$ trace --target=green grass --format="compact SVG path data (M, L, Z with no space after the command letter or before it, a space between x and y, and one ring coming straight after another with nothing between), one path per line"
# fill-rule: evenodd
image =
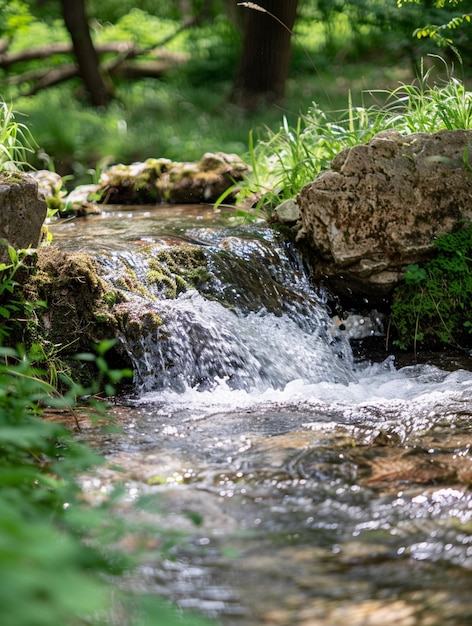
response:
M95 111L81 100L78 79L40 93L30 99L12 89L16 109L27 114L26 121L40 147L38 157L29 160L36 167L53 167L60 175L74 174L69 186L91 181L89 171L108 163L130 163L152 157L184 161L198 160L206 152L225 151L256 159L260 170L255 176L259 187L248 192L259 197L269 191L274 197L293 195L308 176L316 175L330 155L320 153L320 138L324 133L332 143L331 153L357 139L350 130L347 144L333 133L334 125L353 121L353 115L363 117L376 100L384 100L401 85L413 84L414 69L410 53L414 43L405 42L404 34L366 21L356 24L346 12L332 12L325 21L320 9L311 5L303 8L306 17L297 21L294 34L292 66L284 100L249 114L237 108L228 101L242 39L234 26L222 13L195 29L185 30L165 45L167 50L187 53L189 61L175 68L161 80L115 81L116 98L107 110ZM93 22L96 41L135 40L143 47L159 42L178 28L178 21L146 14L142 9L134 9L114 24ZM16 49L67 38L62 25L57 20L50 25L36 20L13 42ZM390 16L402 15L393 3L388 5ZM427 44L421 41L421 50L427 52ZM309 142L316 136L316 150ZM367 137L367 128L362 128L363 138ZM321 124L320 131L314 129L314 124ZM113 10L113 3L107 2L108 9ZM382 41L382 53L377 49ZM401 99L398 91L394 100Z
M291 125L286 117L276 131L267 129L264 137L250 141L248 158L253 170L242 184L237 200L255 207L256 211L263 208L270 213L271 209L285 199L295 197L300 190L328 167L336 154L355 145L369 141L376 133L387 130L394 130L405 135L417 132L433 133L441 130L472 129L472 94L460 79L448 74L437 82L433 80L438 69L433 65L428 70L424 70L418 79L408 83L403 83L392 89L371 90L362 94L362 103L356 106L354 96L348 93L344 108L334 112L328 113L318 105L314 104ZM442 60L438 68L442 70Z
M119 100L113 102L106 111L97 112L73 97L70 85L49 89L33 97L16 99L16 108L26 114L25 118L44 155L48 155L56 170L62 175L73 173L81 182L87 170L104 160L110 163L129 163L152 157L163 157L178 161L197 160L206 152L221 151L243 155L249 150L249 134L252 129L255 140L264 138L266 129L277 131L284 116L290 125L295 125L300 114L307 111L314 101L327 110L345 109L349 88L360 98L360 91L370 83L373 87L398 84L398 80L410 77L408 68L387 68L380 76L377 65L359 65L339 67L338 79L333 82L328 74L317 75L313 69L302 77L290 78L287 84L287 95L284 101L249 115L228 102L227 97L231 87L231 78L212 85L205 83L198 85L190 84L186 77L176 76L167 83L149 79L127 84L119 93ZM32 163L37 167L45 167L45 162L38 159ZM60 111L61 115L51 115L51 111Z
M27 164L28 157L33 153L36 146L35 142L29 129L26 125L17 121L15 114L10 106L4 102L0 102L0 171L4 170L13 171L19 169Z

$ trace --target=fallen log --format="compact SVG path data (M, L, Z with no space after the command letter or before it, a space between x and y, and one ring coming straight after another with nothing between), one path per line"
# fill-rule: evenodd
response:
M68 42L58 42L43 46L14 52L0 51L0 67L7 68L15 64L22 62L28 62L36 60L41 60L59 54L74 55L72 44ZM97 44L94 46L98 54L102 55L110 53L137 56L146 52L146 50L137 46L134 42L109 42L102 44Z
M80 76L79 69L76 64L65 64L55 68L43 68L29 71L22 74L9 77L3 81L6 85L15 86L19 86L32 83L31 87L21 94L26 96L30 96L34 95L40 91L71 79ZM130 61L122 58L117 64L114 60L108 64L103 64L102 71L109 76L115 78L137 79L140 78L162 78L169 69L173 68L177 64L187 59L174 60L166 59L143 61Z

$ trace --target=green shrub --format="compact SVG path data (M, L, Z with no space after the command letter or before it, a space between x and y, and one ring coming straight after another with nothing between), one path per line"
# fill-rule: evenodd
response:
M396 330L398 337L395 341L401 348L407 349L412 347L416 350L418 344L433 346L443 344L469 349L472 343L472 310L469 305L472 300L472 225L452 234L442 235L435 241L436 257L422 266L414 264L408 267L405 274L404 283L395 289L391 313L391 324Z
M28 257L35 254L33 250L23 250L17 251L12 247L8 245L7 248L10 262L0 262L0 345L11 333L16 320L21 317L23 323L30 318L31 312L30 305L25 299L22 293L18 292L19 283L16 278L20 271L28 269ZM0 240L0 250L4 242Z
M63 425L43 419L43 413L51 406L72 412L77 396L96 392L98 388L84 389L69 381L68 392L62 395L45 379L45 372L32 365L38 360L35 347L28 353L0 346L0 580L1 622L3 626L97 626L101 625L140 626L209 626L209 622L199 616L182 614L162 599L123 591L113 582L136 565L137 556L126 555L115 547L125 533L136 531L143 537L148 530L142 525L134 529L113 510L114 501L120 496L120 489L100 506L86 505L77 477L79 473L91 470L103 462L103 458L86 445L78 442L75 435ZM104 342L97 347L96 354L80 357L94 360L100 373L98 378L105 378L118 383L124 372L109 371L104 356L110 342ZM105 417L105 404L101 401L93 407L96 419ZM163 545L175 545L176 537L169 534L163 538ZM150 531L155 537L156 527Z
M40 416L43 407L53 403L66 405L70 398L60 398L50 384L42 379L42 372L32 367L30 355L20 353L10 348L0 348L0 562L2 621L6 626L45 626L81 623L79 618L95 612L104 613L110 603L109 592L100 572L118 573L121 566L114 563L84 541L86 532L92 530L83 524L81 528L74 519L75 508L79 506L79 488L74 475L97 463L99 459L90 449L74 442L70 432L61 425L44 421Z

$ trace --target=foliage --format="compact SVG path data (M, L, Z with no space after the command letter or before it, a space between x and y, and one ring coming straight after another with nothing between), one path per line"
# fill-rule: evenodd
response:
M26 164L28 153L34 153L36 144L27 126L15 120L15 114L5 101L0 101L0 171L5 170L15 170Z
M383 108L387 115L385 120L388 125L405 134L416 132L435 132L443 130L472 129L472 92L466 89L462 81L449 74L445 83L429 85L432 68L423 73L419 79L410 85L402 85L388 93L386 102Z
M1 591L2 619L6 625L48 625L56 623L81 623L70 621L72 616L86 615L93 611L105 611L109 601L105 583L97 576L101 570L117 574L123 565L114 564L96 550L83 542L85 525L81 529L68 515L68 509L79 505L79 489L73 474L97 463L98 459L88 448L76 444L67 430L58 424L44 421L40 417L42 407L55 404L66 407L78 390L72 388L68 397L60 398L50 384L42 379L43 372L36 369L31 364L34 354L21 354L10 348L0 348L0 480L2 487L0 498L0 570L3 583Z
M404 283L395 290L391 313L391 323L398 333L397 345L405 349L414 347L415 351L418 343L431 344L443 343L457 347L470 347L470 335L472 328L472 313L470 306L472 295L472 224L454 233L441 236L435 241L436 257L422 266L412 264L405 270Z
M35 253L31 250L25 250L17 251L12 247L8 245L7 247L10 263L0 262L0 345L9 335L12 329L11 323L14 323L18 318L22 318L22 323L32 315L31 305L18 293L18 288L19 284L16 279L16 275L23 269L27 269L28 265L27 260L30 255Z
M138 43L140 47L145 48L154 46L167 37L169 37L177 30L178 26L174 20L153 16L138 8L133 8L122 16L113 24L108 24L97 29L97 39L103 41L115 41L121 39L127 41L134 41Z
M29 25L30 25L33 19L25 2L21 0L0 0L0 13L2 16L2 20L0 23L0 36L10 37L14 34L22 31Z
M110 22L114 23L130 11L130 5L150 15L165 19L180 20L189 16L187 14L196 15L204 9L214 17L223 10L222 1L205 2L205 0L191 0L191 2L179 3L172 0L141 0L136 0L131 3L123 2L123 0L88 0L89 14L101 22Z
M86 390L70 381L67 393L62 395L44 378L44 372L33 365L37 358L38 345L27 353L0 346L0 515L0 562L2 622L5 626L98 625L119 623L110 616L120 614L119 625L203 626L209 622L197 616L182 616L159 598L129 594L119 590L112 582L135 565L135 559L112 547L130 527L112 512L113 503L119 492L101 505L91 509L84 502L77 474L101 464L104 460L85 445L77 442L75 435L59 423L44 419L44 414L52 407L73 413L77 396L98 392L98 385ZM124 372L109 371L104 355L110 345L105 342L98 346L96 356L82 354L82 358L94 360L102 377L118 383ZM93 408L96 417L104 418L105 404L96 402Z
M454 42L451 31L454 31L464 24L470 24L472 21L472 13L456 15L450 17L445 23L439 24L429 24L416 29L413 34L419 39L428 37L435 41L440 46L450 46L454 48ZM463 0L435 0L433 5L440 9L444 9L447 4L453 7L460 5ZM422 0L397 0L399 8L406 3L411 3L420 4Z
M264 208L268 210L282 200L294 197L303 186L314 179L330 162L339 151L368 139L376 132L376 126L371 124L369 118L364 109L349 107L348 117L338 121L332 119L315 104L309 110L307 114L298 119L296 127L290 127L285 117L278 132L267 131L268 139L255 142L251 134L248 159L253 170L242 185L238 198L238 202L256 201L256 209Z

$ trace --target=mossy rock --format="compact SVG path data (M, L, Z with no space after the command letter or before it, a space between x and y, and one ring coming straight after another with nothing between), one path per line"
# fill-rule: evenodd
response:
M89 255L80 253L69 254L51 246L42 248L38 252L38 258L35 270L24 288L28 298L32 301L45 303L44 309L38 309L39 319L46 339L59 346L71 345L70 349L75 352L90 348L91 344L110 337L114 324L112 312L107 294L109 290L104 281L100 278L98 265Z
M183 245L163 248L148 247L143 253L152 255L146 277L148 284L158 290L159 294L172 299L189 288L198 288L212 278L207 266L207 260L204 249L198 246Z
M111 167L102 174L98 186L89 194L89 198L104 204L154 204L163 202L185 204L208 202L215 202L219 197L248 173L249 168L237 155L221 153L206 153L199 162L173 162L166 159L151 158L141 163L134 163L129 165L119 164ZM230 200L237 192L236 187L234 193L227 196Z
M112 339L116 337L118 324L114 309L121 296L119 292L110 288L100 276L98 264L89 255L80 253L66 253L52 246L38 249L37 260L22 288L25 299L31 303L33 318L12 334L12 338L21 331L24 345L28 347L35 343L41 345L54 361L60 360L64 371L70 371L73 375L74 379L87 385L96 373L92 364L82 364L74 358L76 354L91 351L94 345L105 339ZM121 369L131 365L126 355L112 349L108 357L112 367Z

